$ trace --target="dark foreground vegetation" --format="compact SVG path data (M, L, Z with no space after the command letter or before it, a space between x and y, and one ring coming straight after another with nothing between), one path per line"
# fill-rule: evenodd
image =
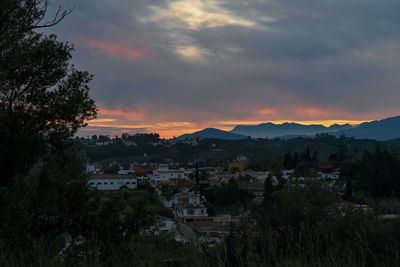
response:
M137 191L123 190L108 194L87 190L84 179L67 179L70 174L52 176L63 167L55 165L47 166L38 174L10 188L3 188L1 192L2 203L0 242L0 265L5 266L23 266L27 265L46 266L222 266L344 266L397 266L400 262L400 219L381 219L376 211L365 211L352 205L344 205L340 196L316 182L308 184L304 187L285 187L279 190L272 186L263 203L251 205L249 215L242 218L243 223L238 227L230 227L230 233L222 243L211 246L177 242L171 235L153 235L145 230L154 223L156 214L163 214L163 209L156 195L149 189L141 189ZM374 208L379 203L369 198L361 198ZM45 187L39 186L44 182L49 184ZM250 228L248 222L252 222Z
M317 181L306 183L304 187L275 185L266 180L264 201L260 203L252 201L250 196L241 195L232 183L221 189L204 188L214 206L225 204L247 210L239 227L230 226L230 232L222 242L212 246L178 242L168 235L154 235L148 230L154 223L156 215L169 216L151 187L145 185L134 191L126 190L110 193L103 193L89 189L83 161L67 141L85 121L95 116L96 108L88 93L89 74L76 70L69 65L71 46L57 41L56 37L37 33L39 27L51 27L67 14L62 12L50 23L45 20L47 2L43 0L2 0L0 4L0 212L0 266L400 266L400 219L383 219L380 215L382 210L388 212L400 196L399 155L377 149L374 153L366 153L360 158L345 157L338 152L336 160L344 166L341 180L347 183L343 196L325 187ZM353 204L369 204L367 210Z
M198 141L198 145L194 146L190 144L179 142L175 144L169 144L169 141L161 139L157 134L140 135L130 135L124 134L119 137L100 136L100 139L95 135L89 138L76 141L76 145L89 162L110 162L114 160L127 163L136 161L141 162L145 161L150 162L162 162L166 158L179 162L184 166L189 162L201 159L200 166L222 166L239 155L245 155L252 160L250 168L256 170L261 170L267 166L271 167L272 164L277 157L281 157L289 152L293 155L295 152L299 158L301 153L309 149L311 154L311 158L315 157L321 161L329 160L332 153L336 152L338 147L342 145L346 149L348 156L361 158L365 150L373 152L378 144L381 148L386 148L393 152L400 153L400 139L385 141L380 141L364 139L358 139L346 137L337 138L328 134L319 134L312 138L299 137L286 140L280 139L256 138L251 138L240 140L204 139ZM99 140L106 141L110 141L112 137L113 144L103 146L97 146L93 143ZM123 141L134 142L137 146L126 146Z

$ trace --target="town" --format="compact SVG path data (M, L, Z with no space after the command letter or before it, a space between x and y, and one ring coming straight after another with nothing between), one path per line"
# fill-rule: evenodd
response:
M400 0L250 1L206 0L131 1L0 0L0 266L88 266L233 267L314 266L373 267L400 266L400 74Z
M309 147L302 153L285 154L279 169L271 170L266 166L252 170L252 160L244 155L238 155L224 166L199 166L199 160L186 162L186 166L169 158L165 158L162 163L156 162L131 162L111 160L104 160L98 163L88 162L85 169L90 177L89 185L97 190L107 192L126 190L134 190L140 188L150 187L154 189L153 193L159 197L162 203L169 211L164 216L158 215L156 224L150 228L156 233L171 233L177 241L184 242L204 243L211 245L221 242L235 227L237 228L249 214L249 208L253 205L259 205L264 202L265 188L269 185L275 187L304 187L306 183L314 182L341 195L346 194L346 182L340 178L339 164L333 159L320 162L316 160L316 151L312 157ZM134 140L146 139L150 146L165 146L170 147L179 143L194 147L201 145L206 139L199 137L180 141L176 140L159 140L157 135L149 134L141 134L131 135L125 134L121 138L97 137L78 139L78 143L83 144L86 149L95 146L115 146L119 143L123 147L137 148L138 146ZM224 197L224 190L229 190L236 193L238 198L243 195L239 201L231 201L232 196ZM354 208L369 209L366 204L351 204ZM309 163L308 169L300 172L298 167L302 168L301 163ZM216 145L211 143L212 151L217 152ZM252 223L248 223L250 227L256 228Z

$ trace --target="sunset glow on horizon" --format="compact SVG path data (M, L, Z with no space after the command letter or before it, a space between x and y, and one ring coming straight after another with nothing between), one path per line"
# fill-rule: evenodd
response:
M83 128L80 135L84 137L86 133L93 131L90 129L96 129L97 134L108 134L109 129L113 129L112 133L119 136L123 133L128 133L132 134L139 133L159 133L161 138L170 139L185 134L190 134L204 129L205 128L215 128L226 131L230 131L237 125L256 125L270 122L275 124L292 123L296 123L306 125L321 125L328 127L335 124L341 125L346 124L356 125L365 122L372 121L370 120L326 120L304 121L281 120L273 121L223 121L211 122L207 125L203 126L188 122L166 122L143 124L120 124L114 119L96 119L88 123L89 128Z
M399 68L400 34L398 16L399 2L359 1L351 2L343 0L325 1L318 3L294 2L289 5L281 1L171 0L165 2L153 1L89 1L69 0L68 5L76 7L66 21L55 28L57 34L74 44L73 62L78 68L94 74L90 92L99 109L97 119L89 122L88 126L79 131L78 135L100 134L119 135L123 132L157 132L165 139L211 127L228 131L240 124L253 125L269 122L278 123L291 122L329 126L333 124L355 124L400 115Z

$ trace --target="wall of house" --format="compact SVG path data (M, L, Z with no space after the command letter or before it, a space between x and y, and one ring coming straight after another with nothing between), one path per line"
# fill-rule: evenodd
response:
M99 190L106 190L104 191L111 190L118 190L122 187L125 186L130 189L136 189L137 187L137 179L92 179L90 180L89 181L89 185L98 189Z

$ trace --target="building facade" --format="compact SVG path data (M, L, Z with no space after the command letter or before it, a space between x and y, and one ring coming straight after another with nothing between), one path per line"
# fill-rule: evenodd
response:
M99 174L97 175L92 175L91 178L88 183L91 187L97 188L98 190L105 191L119 190L124 187L128 188L129 189L136 189L137 187L137 179L135 175L115 175Z
M188 179L188 174L190 173L183 168L177 169L169 169L168 165L166 164L160 164L158 169L154 170L152 175L151 176L151 181L157 183L155 182L169 181L175 179Z

